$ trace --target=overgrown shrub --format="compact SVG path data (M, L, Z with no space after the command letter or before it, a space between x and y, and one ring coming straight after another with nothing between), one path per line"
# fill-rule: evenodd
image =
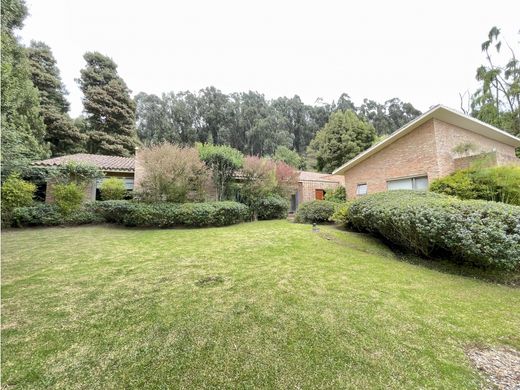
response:
M2 210L12 210L16 207L22 207L30 205L33 201L34 194L36 190L36 186L34 184L21 179L19 175L15 174L11 174L2 185L1 191L2 199Z
M348 211L348 219L354 228L378 234L398 245L422 255L431 255L436 253L450 256L455 259L481 266L509 269L513 269L520 265L520 207L492 202L475 200L466 201L440 194L409 191L392 191L365 196L353 202Z
M260 199L258 203L258 219L262 220L283 219L287 217L288 212L290 204L288 200L280 196L272 195L265 198Z
M57 205L45 204L41 203L34 206L16 208L13 212L12 226L17 227L40 226L73 225L89 224L94 223L99 223L103 222L103 218L91 210L83 208L67 215L62 214Z
M345 187L341 186L338 187L332 190L326 192L325 196L325 200L338 203L342 203L346 201L347 197Z
M52 187L52 191L54 199L54 202L60 212L65 215L68 215L80 209L85 196L85 189L82 185L75 182L71 182L67 184L56 184Z
M124 198L127 192L125 186L124 182L122 179L115 177L109 177L104 180L101 184L100 189L100 195L102 200L120 200Z
M318 223L329 222L336 209L339 205L337 203L324 200L316 200L301 204L298 209L295 217L295 221L299 223Z
M343 203L339 205L338 206L332 216L331 219L333 221L337 224L341 225L345 227L349 226L349 210L352 203L352 201L344 203Z
M138 153L144 167L144 175L139 184L141 189L138 195L140 199L149 202L173 202L180 203L184 202L203 201L205 197L210 172L200 159L197 149L192 147L181 147L167 143L147 148Z
M479 168L474 168L457 171L448 176L433 181L430 186L431 191L448 195L453 195L463 199L478 199L494 201L517 205L520 205L520 167L516 166L497 166L499 167Z

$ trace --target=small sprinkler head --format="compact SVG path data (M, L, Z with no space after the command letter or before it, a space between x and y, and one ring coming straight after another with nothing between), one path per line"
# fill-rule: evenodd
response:
M318 228L316 223L313 223L312 226L312 231L314 232L318 232L319 230L319 228Z

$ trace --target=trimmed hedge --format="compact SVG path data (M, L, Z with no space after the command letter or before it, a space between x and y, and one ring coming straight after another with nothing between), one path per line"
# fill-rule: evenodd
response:
M276 195L272 195L267 197L260 200L258 204L258 219L261 220L283 219L287 218L289 207L290 205L288 200Z
M85 209L76 210L75 212L65 215L61 213L59 207L55 205L45 204L37 204L39 205L25 207L21 207L14 209L12 219L11 226L16 227L39 226L75 225L98 223L104 222L103 218L91 210Z
M189 203L178 204L172 203L160 203L154 204L125 201L100 201L89 205L99 215L107 222L128 226L155 227L166 228L180 225L197 227L208 226L222 226L234 224L247 220L249 217L249 209L243 204L236 202L223 202Z
M391 191L366 196L353 202L348 211L348 221L354 228L378 234L392 242L422 255L430 255L436 253L450 255L454 258L476 265L506 269L516 269L520 264L520 207L492 202L476 200L460 200L456 198L439 194L408 191Z
M335 202L325 201L327 200L316 200L301 204L298 209L295 218L295 222L302 223L320 223L327 222L331 221L332 216L336 210L339 204Z
M115 201L100 201L87 204L81 209L67 215L62 214L56 205L42 204L35 206L14 209L12 226L18 227L31 226L46 226L100 223L105 222L128 226L151 227L165 228L176 226L190 226L194 227L211 226L222 226L234 224L248 220L250 213L248 207L240 203L233 202L186 203L182 204L165 203L155 204L142 203L120 200Z

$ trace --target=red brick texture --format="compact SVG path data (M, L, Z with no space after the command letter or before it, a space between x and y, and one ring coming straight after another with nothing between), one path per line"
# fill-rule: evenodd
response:
M453 152L453 148L462 143L470 142L476 146L478 150L476 153L496 153L496 165L512 164L518 161L513 147L436 119L431 119L409 133L345 172L345 185L348 198L352 199L356 197L357 184L366 183L368 187L368 193L387 191L387 181L406 177L427 176L429 182L436 178L451 174L456 168L456 159L461 157Z

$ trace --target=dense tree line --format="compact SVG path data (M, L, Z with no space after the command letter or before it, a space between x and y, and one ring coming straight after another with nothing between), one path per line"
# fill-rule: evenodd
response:
M186 145L191 145L197 142L229 145L248 155L273 155L278 147L284 147L303 155L319 129L323 128L333 112L350 110L357 114L360 118L373 125L378 135L387 135L421 113L409 103L405 103L396 98L382 104L367 99L357 108L347 94L342 94L337 102L330 104L319 101L314 105L304 104L297 95L291 98L283 97L269 100L262 94L254 91L226 94L212 86L194 93L189 91L175 93L171 92L159 96L142 92L136 96L138 133L141 141L148 145L166 141Z

